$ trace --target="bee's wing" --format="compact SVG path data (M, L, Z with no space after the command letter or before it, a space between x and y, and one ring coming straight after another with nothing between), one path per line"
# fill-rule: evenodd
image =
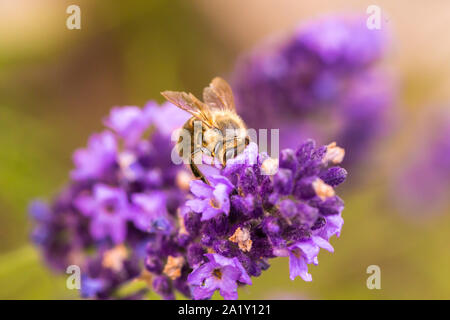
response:
M231 88L227 82L223 79L219 77L215 77L210 83L209 87L204 88L203 95L203 99L205 103L209 106L223 110L235 112L235 106L233 94Z
M189 93L183 92L168 91L160 92L167 100L183 110L184 110L191 114L196 118L204 123L212 128L211 116L207 106L199 100L193 95Z

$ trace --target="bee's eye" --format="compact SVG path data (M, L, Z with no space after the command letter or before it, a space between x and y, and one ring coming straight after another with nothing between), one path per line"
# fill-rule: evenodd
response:
M250 142L250 140L248 136L246 136L245 139L245 145L247 146Z

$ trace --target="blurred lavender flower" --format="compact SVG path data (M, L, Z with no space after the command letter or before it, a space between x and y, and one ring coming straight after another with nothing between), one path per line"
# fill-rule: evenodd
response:
M94 279L84 276L82 278L81 296L84 298L93 298L100 294L103 289L105 286L104 280L100 279Z
M124 190L118 188L114 188L101 184L96 184L93 188L92 195L80 194L74 201L75 207L83 214L87 216L91 219L90 226L90 235L96 240L101 240L109 237L115 244L119 244L125 242L127 223L132 218L128 203L127 196Z
M402 169L398 171L394 178L393 186L395 191L389 194L395 196L395 201L401 210L407 212L409 216L413 215L422 216L426 213L439 210L444 206L449 204L450 185L450 112L447 108L443 110L439 109L430 111L428 116L423 117L423 123L422 128L416 129L414 140L413 148L408 151L408 155L403 158Z
M390 111L392 96L390 79L386 75L377 65L383 56L386 42L386 34L379 30L368 30L365 19L353 18L329 18L312 22L299 28L287 39L260 48L242 59L237 65L232 78L232 83L237 99L237 106L239 113L251 128L280 128L280 147L296 146L298 142L311 137L323 142L334 139L347 150L346 165L360 163L371 149L371 145L386 129L387 116Z
M225 299L237 299L237 286L251 284L250 277L259 275L269 267L268 259L280 256L290 257L290 276L292 280L298 275L306 281L312 281L307 265L319 263L317 258L320 248L333 251L329 241L331 236L340 234L343 223L341 215L344 203L335 193L334 187L345 180L347 172L336 165L343 159L343 150L333 143L327 146L318 147L310 140L301 145L297 150L287 149L282 151L279 163L265 154L259 154L258 147L253 142L237 157L228 161L226 167L208 177L210 185L196 179L190 183L191 197L179 211L179 223L176 231L169 235L158 234L149 244L146 265L148 271L156 275L158 281L155 290L167 298L173 298L175 289L187 296L196 299L209 299L217 289ZM263 174L279 164L279 171L273 176Z
M99 134L95 134L90 137L88 143L88 149L79 149L74 153L73 160L76 168L72 171L71 176L73 180L96 179L105 175L105 173L114 162L117 155L117 146L115 136L110 132L106 131Z
M118 295L118 290L133 279L143 279L146 272L143 267L147 243L161 231L170 232L171 220L176 220L178 208L185 199L186 188L182 188L177 184L190 177L182 167L174 165L171 160L172 143L170 135L174 129L182 126L187 117L179 112L175 106L167 103L160 107L151 101L142 109L135 107L114 108L104 122L112 131L107 131L91 136L86 149L77 150L74 154L75 169L71 173L72 182L48 205L40 201L33 202L30 206L30 213L36 223L31 237L41 249L46 260L57 271L65 271L68 266L74 264L81 267L83 279L81 293L82 297L99 298L126 298ZM129 296L134 298L142 296L143 290ZM144 137L145 131L152 131L149 138ZM164 124L160 125L163 116Z

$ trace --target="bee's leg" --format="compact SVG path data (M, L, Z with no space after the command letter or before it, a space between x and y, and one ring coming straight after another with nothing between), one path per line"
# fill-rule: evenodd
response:
M198 151L191 153L190 169L195 177L200 179L204 182L209 185L210 184L206 177L202 173L194 162L194 159L195 155Z
M209 185L210 184L206 177L203 174L194 163L190 163L190 167L192 172L195 177L200 179L204 182Z

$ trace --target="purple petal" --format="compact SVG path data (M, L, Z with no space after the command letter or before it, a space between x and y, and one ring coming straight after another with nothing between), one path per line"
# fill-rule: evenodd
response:
M201 213L209 207L209 199L202 200L200 199L192 199L194 200L189 200L186 202L186 206L190 208L193 211L197 213Z
M108 234L107 229L107 225L103 223L102 222L101 220L97 219L93 219L89 225L90 233L94 239L99 240L106 238L107 234Z
M212 271L216 268L217 264L213 263L206 263L193 270L188 276L187 280L189 284L194 285L202 285L204 280L209 277L211 276Z
M93 134L89 139L87 149L80 149L76 150L73 156L73 161L75 165L75 169L71 173L71 177L75 180L80 180L100 177L108 167L112 165L116 160L117 144L114 136L110 131L105 131L99 134Z
M139 121L142 117L142 111L139 107L133 106L126 106L122 107L116 107L111 109L109 117L104 120L104 124L108 127L120 134L123 134Z
M80 194L74 201L74 206L82 213L88 216L92 214L95 209L97 205L96 201L95 200L91 195L87 194Z
M223 211L219 209L214 209L216 208L209 207L204 210L202 216L201 221L204 221L209 220L222 213L223 213Z
M219 254L213 253L208 253L204 255L210 260L208 261L214 262L219 265L222 266L230 265L234 264L233 259L227 258Z
M211 298L215 290L210 290L209 288L199 287L194 287L192 290L192 295L194 300L203 300Z
M227 193L234 189L234 185L225 177L220 175L213 175L209 177L209 181L214 185L216 186L220 184L221 184L225 185L228 189Z
M314 259L318 254L320 250L320 249L313 241L310 240L306 241L302 241L297 243L292 246L301 250L302 254L302 255L305 259L307 263L312 263Z
M84 298L90 298L95 297L97 293L101 292L106 286L105 280L103 279L98 279L90 278L86 276L82 276L81 283L81 296Z
M326 217L326 222L324 226L317 230L316 229L314 234L323 238L327 240L331 238L334 234L338 237L339 237L344 221L340 214L336 215L331 215Z
M227 291L220 289L220 293L225 300L237 300L238 298L238 296L237 291Z
M109 236L115 244L123 243L126 237L126 220L120 215L102 214L98 214L92 219L90 226L90 232L93 237L98 240L103 240Z
M152 191L154 192L143 194L134 194L132 197L132 202L142 209L144 211L151 214L151 216L163 216L167 214L166 199L167 198L164 192L158 191Z
M244 268L240 262L237 258L227 258L219 254L205 254L206 257L211 261L213 261L219 265L224 266L231 266L235 268L241 272L240 276L238 280L242 283L243 283L251 285L252 283L251 279Z
M46 222L50 220L51 218L52 212L50 207L46 202L39 200L36 200L32 201L28 208L28 211L30 215L33 219L37 221Z
M230 280L235 283L239 279L241 275L241 271L239 269L232 265L228 265L221 268L222 276L222 280L226 279ZM234 286L237 287L237 286L238 285Z
M127 230L126 222L124 220L116 219L116 220L112 222L109 226L109 233L112 239L115 244L119 244L124 242L126 238Z
M150 123L146 117L144 117L143 110L138 107L132 106L127 106L123 107L117 107L112 109L108 118L104 120L104 124L108 127L113 130L118 134L125 140L127 145L131 146L136 144L141 137L144 131L149 127Z
M172 104L168 102L164 103L159 107L154 101L150 101L144 108L145 117L149 119L151 123L156 125L160 133L166 136L170 137L175 130L183 126L186 121L190 118L189 114L185 112L180 112L179 108Z
M259 152L257 143L251 142L245 149L244 151L233 159L230 159L227 163L227 167L229 162L231 161L231 165L240 164L252 165L257 163L258 156Z
M334 252L334 249L330 243L326 240L321 237L317 236L312 236L312 240L315 244L321 248L322 248L330 252Z
M232 266L226 266L221 269L222 273L222 278L219 284L220 293L225 299L230 300L236 300L238 296L237 295L237 282L236 282L239 277L241 273L238 269Z
M218 185L217 185L213 192L213 194L215 198L219 204L219 208L228 215L228 214L230 210L230 204L228 187L226 185L220 184Z
M250 277L247 273L245 269L237 258L233 258L235 265L241 272L241 274L238 280L240 281L238 282L244 283L250 285L252 285L252 281Z
M117 199L123 203L127 197L122 189L110 187L106 185L102 184L97 184L96 186L95 184L93 191L95 199L99 202L107 201L108 200L113 199Z
M202 287L206 288L206 289L214 291L220 288L220 285L222 281L223 280L219 279L212 275L211 275L207 278L206 278Z
M328 216L326 217L327 223L325 227L327 231L327 238L329 239L332 235L336 235L339 238L340 234L344 221L341 215L340 214L338 215L334 215Z
M308 269L307 264L303 257L302 256L298 257L297 257L292 253L290 253L289 256L290 279L293 280L298 276L299 276L305 281L312 281L312 276L308 273Z
M210 198L212 195L214 189L212 187L200 180L192 180L190 183L190 190L195 196L203 198Z

